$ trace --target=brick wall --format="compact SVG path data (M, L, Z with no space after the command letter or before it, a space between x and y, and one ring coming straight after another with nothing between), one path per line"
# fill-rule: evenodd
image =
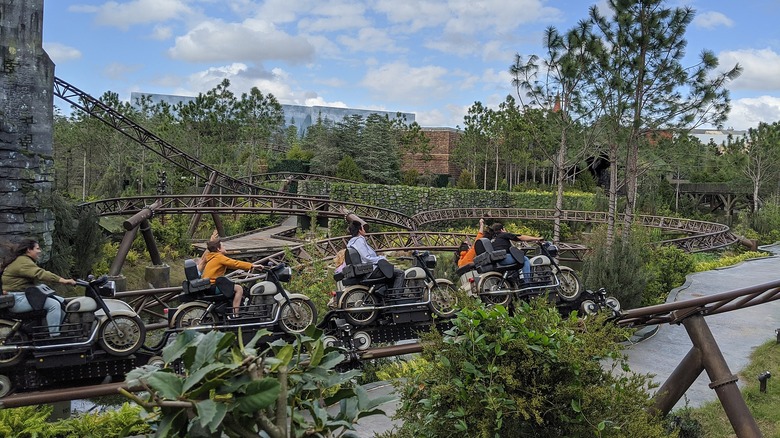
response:
M428 161L423 160L420 156L406 155L402 158L402 171L415 170L422 174L447 174L456 179L460 170L452 161L450 157L454 150L460 135L458 130L451 128L423 128L422 131L429 139L432 148L431 153L431 159Z

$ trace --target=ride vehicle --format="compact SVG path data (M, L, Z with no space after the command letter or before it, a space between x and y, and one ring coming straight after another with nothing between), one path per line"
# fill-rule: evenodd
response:
M359 253L354 248L347 248L345 255L345 268L338 274L334 275L338 289L335 296L336 308L327 314L320 325L333 335L328 338L330 343L335 343L345 332L355 348L364 351L371 343L372 339L369 333L373 331L385 341L398 340L417 337L413 330L403 331L419 324L429 324L433 322L433 315L442 318L448 318L454 315L457 303L456 288L450 280L435 277L436 256L426 251L411 251L412 266L404 271L402 286L394 289L394 270L391 264L385 260L381 260L376 267L383 275L371 275L375 270L371 263L362 264ZM361 330L351 334L355 326Z
M114 298L115 286L105 275L97 279L76 280L76 285L84 288L84 296L64 299L64 317L57 336L51 336L45 319L46 311L41 310L19 313L12 312L13 297L5 294L0 302L0 374L0 397L6 395L13 387L12 380L9 376L26 373L26 376L17 376L31 388L39 385L37 370L49 369L64 375L66 367L93 363L112 358L127 358L140 349L146 340L146 327L132 307L123 301ZM47 295L55 293L48 286L40 285L25 290L31 304L37 301L42 304ZM33 308L42 307L33 304ZM112 368L111 364L103 368Z
M292 271L288 265L281 263L267 267L261 274L237 270L224 277L245 288L244 303L235 313L232 307L232 286L220 288L220 292L214 293L209 280L200 278L194 261L188 259L185 263L185 275L186 279L183 283L183 293L178 297L182 304L173 310L169 327L177 329L192 328L208 330L213 328L226 329L240 328L254 330L265 328L273 332L282 332L290 334L301 333L309 326L316 323L317 315L315 306L306 295L288 292L282 284L291 281Z
M589 316L594 316L603 311L611 313L610 317L615 318L621 316L621 306L617 298L607 295L605 288L600 288L595 292L588 290L584 291L581 297L582 299L579 308L581 314L586 317Z
M519 248L512 246L509 251L517 262L509 265L499 264L508 254L503 250L494 250L490 239L482 238L475 243L476 256L473 269L476 273L468 283L477 283L475 290L478 297L487 304L496 305L508 305L513 298L525 299L539 295L548 294L554 299L556 304L577 302L582 292L582 283L573 269L560 265L557 261L558 247L548 241L538 243L538 254L529 257L530 271L530 278L524 278L522 271L525 255Z

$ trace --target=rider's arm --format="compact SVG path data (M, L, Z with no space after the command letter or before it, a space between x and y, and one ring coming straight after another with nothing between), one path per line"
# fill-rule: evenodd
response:
M20 267L18 276L22 276L37 281L35 282L56 283L63 283L64 278L51 272L45 270L37 265L33 260L25 256Z

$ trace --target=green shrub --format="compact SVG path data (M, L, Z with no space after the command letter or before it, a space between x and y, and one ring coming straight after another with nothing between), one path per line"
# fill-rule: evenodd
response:
M622 307L628 309L640 307L644 301L645 292L649 278L646 266L648 248L646 238L639 232L633 232L629 240L625 242L619 234L615 239L611 247L607 247L604 227L600 227L592 236L587 245L593 249L585 258L583 266L583 281L587 289L595 290L605 286L609 295L615 296L620 302Z
M663 246L649 251L649 259L646 264L646 268L649 278L643 297L643 305L651 305L665 302L667 295L671 290L684 284L687 274L694 272L694 260L691 255L678 248L670 246Z
M573 437L596 436L655 437L666 436L661 421L650 417L645 410L650 400L645 388L651 384L646 376L628 372L617 343L611 340L623 338L627 334L600 318L579 319L575 316L564 319L541 299L519 307L513 316L503 307L463 309L453 321L453 328L442 335L428 334L422 355L428 364L420 364L420 370L398 385L402 402L397 415L404 422L396 436L455 437ZM622 365L624 372L615 371Z
M30 438L104 438L123 437L150 433L151 429L141 417L141 408L126 403L116 409L95 413L83 413L72 418L60 420L52 423L47 421L53 409L50 405L9 409L0 409L0 436L7 437Z

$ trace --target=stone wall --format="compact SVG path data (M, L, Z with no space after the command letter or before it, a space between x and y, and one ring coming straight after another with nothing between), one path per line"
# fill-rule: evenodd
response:
M49 247L51 243L54 220L52 211L41 208L43 201L51 192L53 177L52 142L54 65L42 47L43 0L0 1L0 243L7 244L25 237L37 237L43 247Z

